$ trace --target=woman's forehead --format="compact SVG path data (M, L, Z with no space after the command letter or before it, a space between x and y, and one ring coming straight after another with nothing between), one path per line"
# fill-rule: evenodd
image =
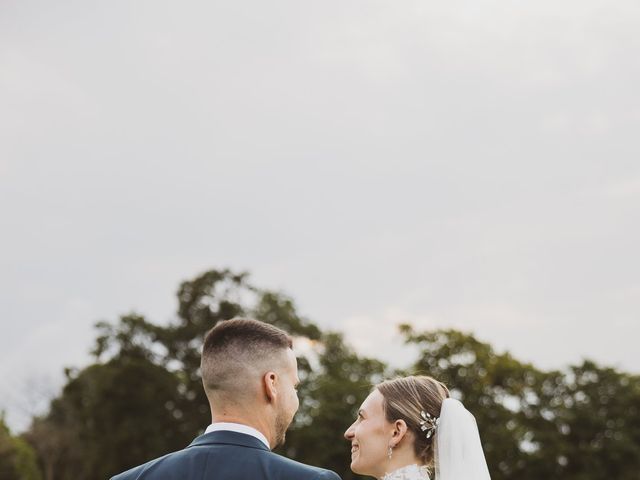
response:
M383 410L383 402L384 398L380 392L376 389L374 389L363 402L360 409L370 414L375 413L381 413Z

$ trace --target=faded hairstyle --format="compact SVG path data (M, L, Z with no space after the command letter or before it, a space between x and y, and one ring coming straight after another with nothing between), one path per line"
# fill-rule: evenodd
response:
M283 353L288 348L292 348L292 339L287 333L269 324L255 320L242 318L237 318L220 322L206 334L201 360L201 373L205 391L210 398L223 401L252 394L255 383L266 371L279 369L283 363Z
M408 376L385 381L375 387L383 396L383 408L387 421L392 423L399 419L404 420L408 428L414 435L414 451L418 458L427 466L433 467L435 435L428 439L420 427L421 410L436 418L439 417L443 400L450 397L449 389L442 383L428 376Z

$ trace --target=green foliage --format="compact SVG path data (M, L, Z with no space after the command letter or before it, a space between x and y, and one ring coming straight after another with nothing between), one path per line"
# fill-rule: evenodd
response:
M318 327L297 314L293 301L284 295L256 288L249 284L247 274L235 274L228 270L212 270L181 284L178 290L178 315L174 322L165 326L156 325L137 314L124 315L116 325L105 322L97 323L98 335L93 351L97 363L76 374L71 373L61 396L52 402L50 413L44 418L36 419L29 436L37 451L48 480L85 479L110 476L142 462L185 446L211 422L208 402L202 388L199 369L202 342L207 331L220 321L243 315L271 323L309 341L318 341L322 335ZM300 358L301 373L311 371L308 359Z
M564 372L552 372L546 375L542 390L541 403L544 407L540 414L552 420L557 449L553 451L545 449L549 457L555 454L562 478L581 480L596 478L615 478L621 480L637 479L640 471L640 378L619 372L611 368L600 367L587 360L582 365L572 367Z
M431 375L452 387L452 395L461 399L477 419L492 480L554 478L566 480L623 479L636 479L640 470L640 378L587 362L563 372L543 372L514 359L508 354L496 354L491 347L469 335L451 330L417 333L408 324L401 327L407 342L421 346L421 356L407 373L421 373Z
M36 455L31 446L22 438L12 436L4 421L4 413L0 411L0 479L5 480L41 480L41 475L37 464Z
M435 377L451 387L453 396L459 398L475 416L480 427L486 457L494 480L506 478L527 478L530 466L527 460L526 446L529 439L523 411L531 410L534 399L538 372L532 367L517 361L507 354L497 355L490 346L477 340L473 336L452 330L446 330L416 334L406 325L401 328L408 342L420 345L423 350L412 371Z
M318 365L303 379L299 390L301 405L296 422L289 434L284 453L289 456L314 465L319 465L337 472L346 480L357 478L349 469L350 459L350 449L342 434L354 419L358 407L371 390L373 385L382 379L385 371L385 365L380 361L359 357L345 344L341 335L329 332L322 337L322 351L317 359Z
M157 325L134 313L122 317L114 324L102 322L97 325L98 333L94 347L95 363L78 372L70 372L62 394L52 402L48 415L35 419L25 437L34 448L45 480L77 480L104 478L155 457L184 447L210 423L210 413L199 375L200 351L205 333L218 322L237 316L253 317L289 331L307 354L299 358L301 407L280 452L295 459L337 471L346 480L358 478L349 469L349 446L342 436L372 386L392 373L380 360L359 357L338 333L324 332L299 314L292 299L280 293L259 289L249 283L248 274L214 269L179 285L177 318L168 325ZM500 354L471 335L452 330L416 332L407 324L401 327L407 342L421 349L416 362L402 374L428 374L446 383L477 419L493 480L550 478L568 480L637 479L640 468L640 378L587 362L563 371L543 372L504 353ZM14 439L3 426L0 430L0 478L35 480L33 454L21 439Z
M294 335L301 335L316 340L320 334L318 327L299 316L291 299L283 295L258 289L250 284L246 273L237 274L226 269L208 271L180 285L177 294L178 303L177 320L167 326L158 326L137 315L124 316L116 326L102 321L98 325L99 333L93 353L98 360L106 358L144 358L175 373L179 381L176 409L182 412L181 425L192 436L197 436L210 421L208 402L202 388L200 374L200 352L205 334L219 322L238 316L248 316L274 324Z
M91 365L76 376L70 378L61 396L52 403L50 412L46 419L41 419L40 423L29 438L44 457L55 463L47 466L49 471L56 471L56 479L78 479L107 478L115 472L134 466L142 460L153 458L159 452L166 452L183 448L191 439L191 432L185 432L181 420L182 412L176 407L178 380L174 374L142 358L129 358L119 357L104 364ZM66 434L58 437L54 446L46 435L47 430ZM59 455L50 456L48 451L52 447Z

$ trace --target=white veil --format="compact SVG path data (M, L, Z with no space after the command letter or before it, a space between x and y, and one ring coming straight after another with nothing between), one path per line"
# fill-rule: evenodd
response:
M450 398L443 401L435 437L435 464L436 480L490 480L490 476L484 455L476 422L474 417L463 405L460 401Z

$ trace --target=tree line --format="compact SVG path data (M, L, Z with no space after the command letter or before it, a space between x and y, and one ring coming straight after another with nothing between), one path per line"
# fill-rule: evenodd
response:
M307 353L299 358L300 408L280 453L303 462L335 470L346 480L361 478L349 471L350 449L341 436L373 385L389 376L425 373L444 381L476 416L492 480L537 480L541 478L572 480L638 480L640 469L640 377L588 361L560 370L544 371L496 350L471 335L456 330L416 331L409 325L399 326L406 342L419 348L417 360L403 369L392 369L381 360L358 355L338 332L326 331L299 314L292 299L281 293L258 288L251 283L248 274L214 269L179 285L177 318L169 325L158 325L137 314L124 315L114 323L99 322L92 352L94 363L82 369L66 370L66 383L45 414L34 418L28 431L18 437L11 434L0 416L0 480L86 480L103 479L168 452L182 449L210 423L210 411L199 378L200 350L204 334L218 322L238 316L248 316L276 325L308 345Z

